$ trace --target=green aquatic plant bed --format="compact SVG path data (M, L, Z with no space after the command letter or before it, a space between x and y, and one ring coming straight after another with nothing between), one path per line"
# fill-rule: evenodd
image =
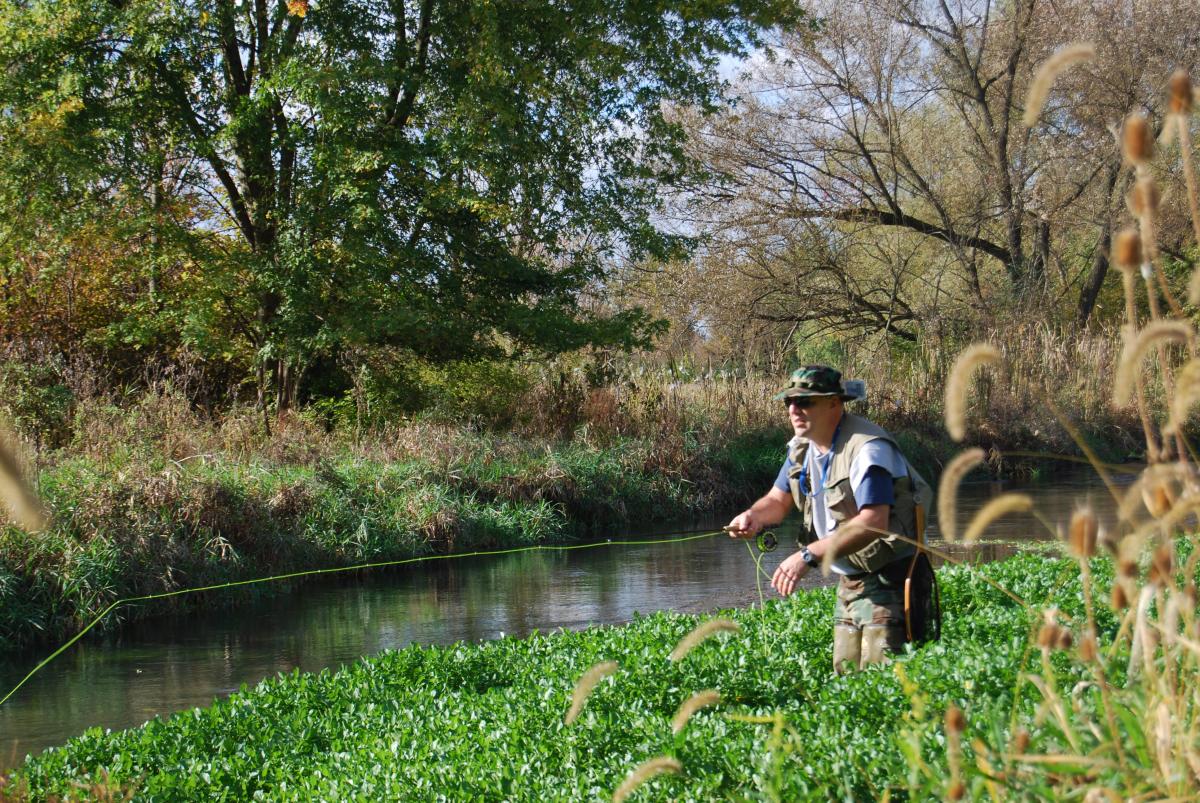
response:
M1000 564L941 572L947 619L944 639L903 659L904 673L925 698L924 717L914 717L912 700L891 666L835 678L830 669L832 591L824 589L730 614L742 630L710 637L679 662L668 660L672 647L701 620L669 612L643 616L626 625L446 647L412 647L362 660L337 672L280 676L214 704L114 734L94 730L28 761L9 784L36 798L66 794L100 777L146 800L261 799L593 800L607 798L634 766L653 756L670 755L682 762L682 776L660 776L638 791L639 799L874 799L908 790L912 748L939 753L942 738L940 712L952 702L968 712L968 731L1003 745L1014 709L1027 720L1035 704L1027 691L1015 699L1019 671L1039 657L1027 647L1039 617L981 579L986 574L1036 607L1057 604L1066 620L1083 616L1078 565L1042 555L1024 555ZM620 670L597 685L574 724L564 725L575 681L594 663L618 661ZM718 689L724 702L698 712L677 736L670 724L681 702L703 689ZM787 719L781 738L772 738L772 725L744 721L738 715L772 715L778 711ZM1085 673L1063 653L1055 663L1067 689ZM1111 613L1101 611L1101 641L1116 629ZM1109 576L1105 561L1095 561L1098 578ZM1037 751L1042 734L1035 729L1030 751Z

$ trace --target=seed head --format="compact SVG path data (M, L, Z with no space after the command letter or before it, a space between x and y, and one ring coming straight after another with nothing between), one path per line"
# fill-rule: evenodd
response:
M1135 165L1143 164L1153 157L1154 143L1154 138L1147 120L1142 114L1134 113L1126 117L1123 129L1123 151L1126 161Z
M959 736L965 731L966 723L965 715L962 710L952 703L947 708L945 714L945 726L947 733L951 734L955 736Z
M1118 561L1118 571L1121 576L1125 578L1135 578L1138 572L1138 568L1136 562L1128 558L1123 558Z
M1165 584L1171 581L1174 575L1173 549L1169 543L1163 543L1155 550L1151 564L1150 581Z
M1060 628L1055 639L1055 647L1060 650L1065 651L1070 649L1073 644L1073 637L1070 631L1064 628Z
M949 786L946 793L947 799L956 801L964 798L966 793L965 784L960 780L955 780Z
M1028 731L1022 728L1016 731L1014 735L1011 747L1014 754L1024 754L1028 748L1030 741L1030 735Z
M1140 233L1136 229L1126 228L1116 234L1113 241L1112 254L1112 261L1119 269L1127 271L1135 271L1139 269L1143 261Z
M1046 650L1052 649L1058 640L1059 629L1057 625L1051 624L1044 624L1039 630L1037 639L1039 648Z
M1081 660L1088 663L1095 661L1098 651L1095 638L1089 634L1079 641L1078 653Z
M954 365L947 381L945 393L945 418L947 430L955 441L962 441L966 434L966 401L971 380L976 369L984 365L999 365L1002 359L1000 351L988 343L976 343L961 352Z
M1127 196L1127 205L1131 213L1138 218L1148 215L1152 217L1157 215L1161 200L1161 193L1151 177L1142 177L1137 180Z
M1113 585L1111 593L1111 606L1114 611L1123 611L1129 607L1129 598L1121 584L1117 583Z
M1179 69L1172 74L1169 80L1169 108L1172 114L1187 114L1191 112L1193 103L1193 89L1189 74L1185 69Z
M1095 514L1089 509L1075 511L1072 517L1069 534L1069 544L1072 554L1080 558L1090 558L1095 554L1099 527Z

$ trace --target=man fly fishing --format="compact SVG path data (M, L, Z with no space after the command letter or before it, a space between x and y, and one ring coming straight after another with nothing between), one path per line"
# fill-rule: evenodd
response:
M726 527L733 538L750 538L785 519L793 504L804 514L799 550L780 563L771 584L784 597L791 595L802 577L831 555L831 570L839 576L835 611L833 655L835 671L844 672L885 660L908 643L938 638L940 627L935 578L927 556L910 543L923 538L924 515L933 495L928 484L904 457L894 439L879 426L846 410L844 405L865 395L861 382L843 382L840 372L828 366L814 365L797 369L775 399L784 401L794 435L774 486Z

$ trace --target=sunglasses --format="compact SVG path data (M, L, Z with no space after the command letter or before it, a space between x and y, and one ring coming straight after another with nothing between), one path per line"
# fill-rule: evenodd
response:
M785 408L789 408L794 405L800 409L807 409L816 406L819 401L829 397L819 396L798 396L784 399Z

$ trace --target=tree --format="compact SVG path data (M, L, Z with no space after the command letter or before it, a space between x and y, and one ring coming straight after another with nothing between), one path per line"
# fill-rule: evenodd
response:
M189 254L218 255L241 277L231 309L249 304L253 314L231 318L255 352L261 404L271 388L280 411L292 404L305 366L315 355L346 346L391 345L434 359L453 359L510 349L560 351L592 343L627 347L647 342L655 324L638 310L597 316L579 304L578 291L602 278L613 253L678 255L688 242L655 226L658 184L690 173L681 128L661 115L667 100L713 111L722 101L717 61L756 46L764 27L793 24L801 15L788 0L569 2L390 0L0 0L0 145L0 193L39 195L26 216L72 228L79 218L64 211L119 206ZM11 256L29 241L17 215L0 234L0 246ZM189 198L187 215L163 216L167 185ZM156 291L151 270L146 293Z
M1107 271L1108 242L1128 180L1113 133L1126 114L1138 110L1160 115L1165 83L1173 68L1191 66L1198 33L1191 4L1177 1L1145 6L1116 2L928 2L924 0L857 0L808 6L821 24L782 32L771 59L760 59L741 86L733 111L714 117L681 113L693 154L709 168L709 178L680 198L687 228L711 235L695 268L704 277L695 283L724 305L709 316L772 326L780 339L795 331L883 332L905 342L942 325L950 334L1011 314L1060 309L1073 296L1072 317L1087 322ZM1060 45L1079 40L1095 41L1098 58L1062 76L1039 123L1028 130L1020 122L1033 70Z

